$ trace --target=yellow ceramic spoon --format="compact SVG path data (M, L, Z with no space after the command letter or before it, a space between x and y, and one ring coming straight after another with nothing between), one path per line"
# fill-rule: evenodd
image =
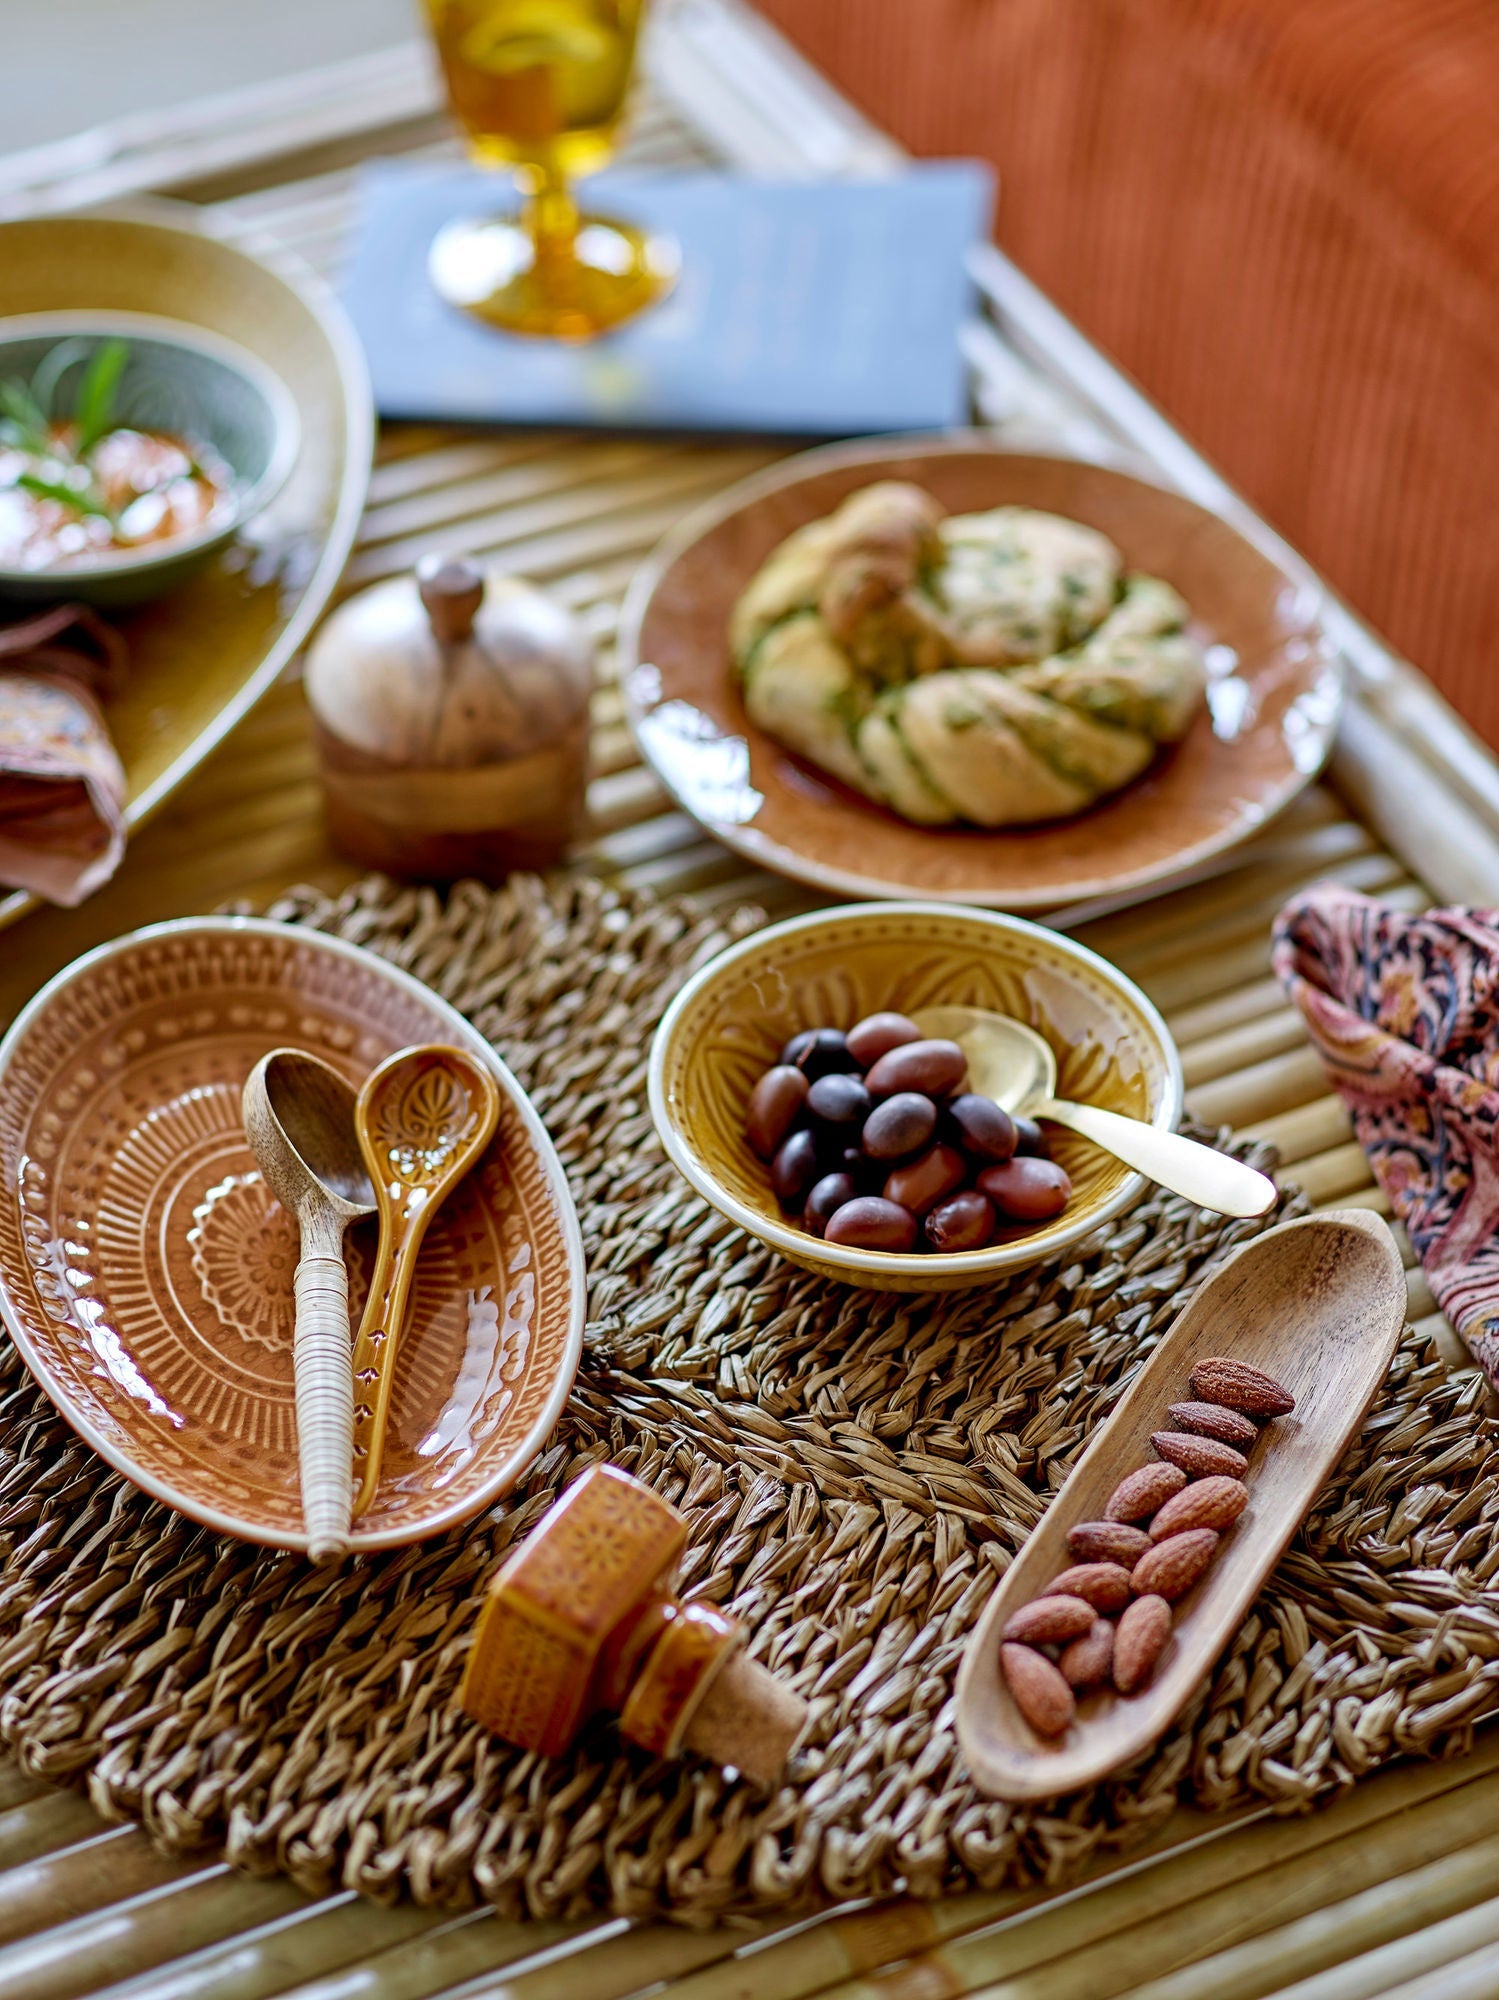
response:
M368 1510L378 1484L395 1365L411 1285L422 1240L435 1211L482 1154L497 1127L500 1099L493 1076L479 1057L457 1048L428 1044L396 1053L372 1071L359 1095L355 1116L359 1143L376 1196L380 1233L376 1263L354 1351L354 1517Z

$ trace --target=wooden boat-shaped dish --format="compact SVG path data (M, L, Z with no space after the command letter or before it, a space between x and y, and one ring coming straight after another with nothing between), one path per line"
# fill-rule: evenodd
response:
M580 1233L561 1165L526 1094L465 1019L410 975L335 937L257 920L223 918L164 923L119 939L75 962L29 1003L0 1046L0 1312L26 1363L63 1415L95 1450L144 1490L215 1530L277 1547L306 1549L298 1476L291 1357L297 1226L267 1191L241 1125L241 1089L253 1065L273 1047L294 1044L324 1058L356 1084L398 1047L434 1041L469 1049L493 1070L502 1104L491 1146L436 1216L423 1247L396 1371L380 1489L351 1536L355 1550L389 1547L439 1533L495 1502L529 1466L563 1409L580 1353L586 1286ZM346 1238L356 1322L374 1259L373 1224L357 1223Z
M1401 1260L1385 1223L1363 1210L1331 1211L1282 1225L1245 1245L1208 1279L1172 1326L1076 1467L994 1592L965 1654L957 1685L957 1734L971 1773L982 1792L1011 1801L1048 1799L1091 1785L1141 1755L1167 1729L1214 1664L1357 1429L1383 1380L1404 1326L1407 1294ZM1167 1405L1189 1398L1188 1377L1200 1358L1223 1354L1269 1372L1296 1397L1296 1410L1270 1424L1251 1454L1246 1511L1225 1535L1215 1561L1199 1584L1174 1607L1173 1632L1147 1688L1127 1699L1101 1689L1079 1699L1077 1721L1054 1742L1034 1733L1017 1709L999 1670L1000 1634L1007 1620L1071 1562L1064 1537L1076 1523L1101 1517L1109 1494L1127 1472L1152 1460L1151 1433L1169 1427Z

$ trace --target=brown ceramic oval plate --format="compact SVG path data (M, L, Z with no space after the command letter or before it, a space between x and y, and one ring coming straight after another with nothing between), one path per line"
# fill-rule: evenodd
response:
M167 596L108 614L127 640L130 667L123 686L105 701L106 720L126 773L126 828L142 826L256 702L302 645L334 590L354 542L368 480L373 434L372 403L362 351L342 310L320 278L274 243L239 235L228 241L190 204L151 199L104 212L13 220L0 224L0 318L56 312L146 314L226 339L268 368L296 404L300 442L293 470L272 505L242 528L228 546ZM0 926L36 908L36 897L0 889ZM0 624L23 614L27 606L0 599Z
M1122 469L1080 460L1003 451L978 432L947 437L839 444L810 451L741 483L683 522L661 545L633 582L622 619L621 656L627 711L641 753L679 804L711 833L755 863L839 895L936 898L1011 910L1052 908L1084 899L1126 897L1194 871L1256 832L1312 779L1329 751L1336 726L1342 676L1321 622L1317 584L1188 499ZM744 713L727 648L732 604L768 555L792 530L828 513L858 487L886 478L914 480L955 513L1017 503L1077 518L1109 535L1132 567L1164 577L1186 597L1210 664L1209 700L1185 741L1127 789L1073 819L1008 832L920 828L847 790L755 729Z
M68 1421L109 1462L146 1491L214 1529L275 1546L305 1549L298 1485L291 1360L296 1227L267 1192L241 1127L240 1092L252 1065L273 1046L293 1044L319 1054L356 1082L394 1049L431 1040L471 1048L493 1067L503 1104L491 1147L433 1224L420 1260L409 1327L398 1364L381 1488L351 1537L356 1550L394 1546L442 1531L492 1503L516 1481L551 1431L571 1387L581 1347L586 1282L579 1229L559 1159L523 1091L470 1024L411 976L338 939L257 920L223 918L164 923L126 936L80 959L34 997L0 1045L0 1311L26 1362ZM374 1244L364 1224L348 1235L353 1315L357 1323Z

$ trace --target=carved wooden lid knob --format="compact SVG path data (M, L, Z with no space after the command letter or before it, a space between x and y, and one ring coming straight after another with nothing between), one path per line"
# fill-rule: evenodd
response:
M456 644L469 637L484 597L485 584L482 570L477 563L466 557L434 556L424 557L417 567L418 590L436 638L443 645Z

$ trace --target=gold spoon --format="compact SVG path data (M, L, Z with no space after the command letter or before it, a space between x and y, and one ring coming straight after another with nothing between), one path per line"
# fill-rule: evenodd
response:
M357 1489L353 1510L356 1517L368 1510L378 1484L396 1358L420 1245L437 1209L484 1151L496 1128L500 1105L498 1086L483 1060L459 1048L425 1044L393 1054L369 1075L359 1095L354 1117L359 1143L374 1188L380 1223L378 1255L353 1353L354 1384L353 1460Z
M1267 1176L1205 1145L1103 1107L1073 1103L1056 1098L1057 1068L1054 1051L1039 1033L1009 1016L967 1005L924 1008L911 1017L924 1036L957 1041L968 1059L968 1089L992 1099L1010 1113L1045 1119L1069 1128L1163 1186L1207 1209L1233 1217L1256 1217L1269 1211L1278 1196L1274 1182Z
M247 1136L269 1190L299 1224L301 1251L294 1282L296 1304L293 1361L300 1489L310 1557L317 1562L346 1553L351 1519L353 1404L348 1286L343 1244L348 1223L374 1212L376 1196L361 1159L355 1133L355 1092L342 1076L323 1060L296 1049L279 1049L257 1062L243 1090L242 1107Z

